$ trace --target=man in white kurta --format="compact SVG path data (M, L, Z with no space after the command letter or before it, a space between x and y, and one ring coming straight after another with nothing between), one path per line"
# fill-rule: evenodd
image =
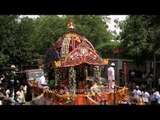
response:
M48 75L45 74L45 75L40 78L38 82L38 87L42 89L44 88L48 88Z
M136 86L136 90L135 88L132 93L133 93L133 96L137 102L140 102L140 98L142 97L140 97L142 93L139 89L139 86Z
M109 92L114 92L115 78L115 70L114 69L115 63L111 63L111 65L108 69L108 74L109 88Z

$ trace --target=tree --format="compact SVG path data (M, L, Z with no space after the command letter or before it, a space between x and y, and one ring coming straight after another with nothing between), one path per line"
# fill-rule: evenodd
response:
M28 64L30 64L29 60L30 61L33 60L36 55L36 53L34 51L34 47L35 47L32 41L32 36L31 36L34 30L33 21L33 19L26 17L20 19L19 20L16 31L15 35L14 35L16 38L14 49L14 54L13 59L10 59L20 66L24 66Z
M102 43L97 46L96 45L96 50L99 51L100 55L104 58L117 58L117 53L114 53L115 50L119 48L120 44L120 42L113 40L110 41L105 43ZM120 54L119 52L118 54Z
M131 15L123 22L119 23L119 25L122 30L122 31L119 36L122 43L121 44L122 52L125 57L132 58L138 63L141 64L144 60L148 59L148 60L153 58L153 55L156 50L158 54L158 52L160 47L159 41L160 35L160 17L155 15Z
M95 47L100 44L108 41L112 39L113 37L112 33L108 30L108 25L106 24L109 19L107 16L91 15L74 15L72 16L67 16L66 19L67 20L69 19L73 21L73 24L74 22L76 26L75 29L76 29L75 32L80 35L85 36L93 45Z
M69 32L67 26L66 27L67 20L71 19L76 26L76 30L75 33L79 34L87 38L94 46L95 47L102 43L106 43L107 42L113 38L112 32L107 29L108 27L106 23L109 19L105 16L91 15L83 15L75 16L77 15L69 16L59 16L55 15L51 16L46 16L42 15L39 17L35 19L27 18L29 17L24 17L20 18L19 16L15 15L4 15L0 17L0 67L9 67L13 64L17 66L18 67L23 67L28 64L30 60L34 59L36 56L40 55L44 55L49 48L52 42L53 42L57 41L60 37Z
M10 61L11 56L12 57L14 49L15 42L15 38L14 35L16 32L15 28L16 28L18 16L14 15L6 16L8 15L3 15L1 16L0 17L0 44L1 42L0 47L0 57L1 61L0 64L1 68L3 68L11 65L12 63L12 61Z
M13 64L17 66L17 67L25 65L29 59L31 59L33 54L32 53L32 46L30 43L31 39L30 38L30 34L31 34L33 29L32 26L32 19L26 18L22 18L21 20L18 16L14 15L3 15L5 16L0 16L0 44L0 55L1 63L0 61L1 68L5 67L9 67Z
M67 15L61 16L54 15L50 16L43 15L36 19L35 18L34 25L35 29L32 35L33 41L34 44L36 49L34 50L38 53L44 55L49 48L51 44L51 43L56 41L65 34L67 34L69 31L66 24L67 24L67 21L70 20L75 24L75 33L76 33L85 37L96 47L98 45L103 42L105 42L109 40L113 37L111 32L107 30L107 26L106 21L107 21L107 17L102 16L86 15L71 15L65 16Z
M33 24L35 28L33 34L32 32L33 43L35 46L35 47L34 51L39 54L42 55L44 55L51 45L51 43L57 41L59 37L63 36L66 32L67 31L66 22L64 18L56 15L49 16L46 15L44 16L45 15L41 16L36 19L35 18L34 24Z

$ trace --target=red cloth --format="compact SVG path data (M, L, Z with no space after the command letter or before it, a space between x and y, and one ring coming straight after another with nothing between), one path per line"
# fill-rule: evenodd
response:
M113 53L116 54L120 54L120 49L118 48L114 50Z

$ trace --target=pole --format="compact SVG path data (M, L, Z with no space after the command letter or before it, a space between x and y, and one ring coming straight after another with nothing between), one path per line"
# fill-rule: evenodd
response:
M117 83L116 84L119 83L119 57L118 57L118 64L117 64L117 69L118 69ZM119 55L118 56L119 56Z
M124 61L123 67L124 71L123 69L124 73L124 77L125 83L125 87L127 87L127 85L126 74L127 70L126 72L126 63Z
M118 71L117 72L118 76L117 74L117 83L115 80L115 84L117 84L118 83L119 85L119 54L118 52L118 56L117 67Z

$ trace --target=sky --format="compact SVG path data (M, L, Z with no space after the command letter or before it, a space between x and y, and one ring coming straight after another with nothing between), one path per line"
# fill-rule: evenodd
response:
M116 30L117 33L121 32L120 31L120 29L114 27L115 25L114 21L115 19L119 19L120 21L125 20L125 19L127 15L109 15L108 17L112 18L111 19L109 23L108 22L109 30L114 31L112 30ZM39 16L37 15L24 15L29 17L31 18L35 18Z
M126 20L124 19L128 16L126 15L109 15L108 17L112 18L110 19L112 20L108 23L109 29L113 31L114 30L116 30L117 33L121 32L120 31L120 29L114 27L115 25L114 20L117 19L121 21Z

